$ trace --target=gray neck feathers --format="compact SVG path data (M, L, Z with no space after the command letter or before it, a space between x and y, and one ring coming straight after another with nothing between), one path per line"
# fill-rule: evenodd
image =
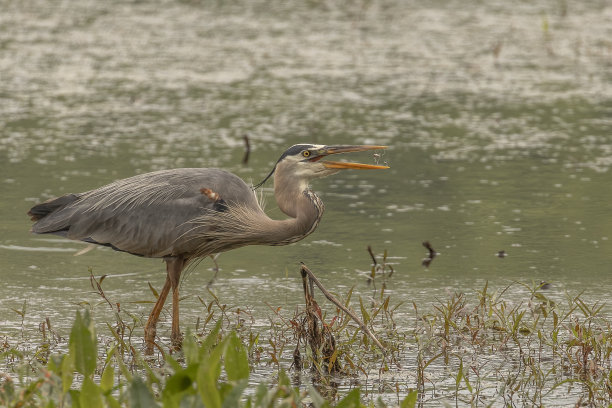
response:
M315 230L323 214L324 206L319 197L310 190L308 188L306 183L300 184L290 180L284 180L282 176L279 177L275 175L275 198L280 209L291 218L279 221L271 220L273 225L269 225L274 230L274 234L268 234L271 239L268 243L270 245L284 245L299 241L311 233ZM277 174L284 174L280 172Z

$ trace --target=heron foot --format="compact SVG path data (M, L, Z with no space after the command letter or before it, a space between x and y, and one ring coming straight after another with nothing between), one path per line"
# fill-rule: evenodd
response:
M152 355L154 351L156 345L155 341L156 337L156 325L149 325L149 321L144 329L144 339L145 345L144 354L148 356Z

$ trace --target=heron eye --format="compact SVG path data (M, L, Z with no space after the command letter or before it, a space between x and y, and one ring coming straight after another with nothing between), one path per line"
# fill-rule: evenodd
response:
M307 150L306 150L302 152L302 155L305 157L309 157L311 154L311 152Z

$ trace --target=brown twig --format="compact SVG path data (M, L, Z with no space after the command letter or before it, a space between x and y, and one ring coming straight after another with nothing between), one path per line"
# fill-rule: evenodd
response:
M245 153L243 157L242 163L245 165L247 164L249 159L250 153L250 143L249 138L247 134L246 133L243 137L243 139L245 143Z
M301 263L301 273L304 278L307 274L312 285L313 282L321 291L328 300L333 303L356 322L359 326L366 334L377 346L384 354L387 353L385 349L375 336L369 329L351 310L346 307L341 303L328 291L325 288L313 273L308 268L305 264Z
M378 264L375 256L372 251L371 246L368 246L367 249L372 259L374 267L375 266L377 266L377 264Z
M429 253L427 257L423 259L422 264L424 267L428 268L435 257L436 257L437 253L433 248L430 243L429 241L426 241L421 244L429 251Z
M92 271L90 269L90 283L92 287L104 301L108 304L112 311L114 309L108 298L106 296L101 286L102 281L106 278L107 275L102 275L98 281L94 276Z

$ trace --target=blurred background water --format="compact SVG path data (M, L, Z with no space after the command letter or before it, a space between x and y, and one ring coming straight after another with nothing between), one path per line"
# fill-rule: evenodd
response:
M298 263L303 260L329 288L342 293L352 286L364 292L371 261L365 248L370 244L378 255L386 249L394 263L393 292L397 300L429 302L448 290L471 291L489 281L490 287L504 287L514 281L552 283L552 297L568 291L581 292L590 300L606 300L611 290L612 190L609 185L612 162L612 7L608 1L570 2L563 0L533 2L473 1L227 1L0 1L0 219L0 334L19 331L22 319L13 311L27 301L26 325L36 327L46 316L64 329L71 321L77 302L98 301L89 284L88 267L97 275L108 275L104 283L108 296L120 303L153 299L146 282L160 289L166 276L160 260L143 259L101 248L74 258L83 244L29 233L28 209L36 202L67 193L85 191L134 174L172 167L221 167L257 184L287 147L300 142L327 144L384 144L391 147L378 160L390 164L390 171L346 172L315 182L312 187L324 200L327 210L316 233L290 247L247 247L224 254L218 259L221 271L213 289L225 303L249 308L265 319L266 303L290 308L302 302ZM193 327L202 310L196 296L208 297L205 286L214 274L206 260L183 282L182 325ZM421 266L427 239L440 254L427 270ZM265 190L271 215L281 219L268 184ZM244 134L251 138L251 160L243 166ZM371 155L361 155L361 162L375 163ZM150 305L132 306L146 315Z

